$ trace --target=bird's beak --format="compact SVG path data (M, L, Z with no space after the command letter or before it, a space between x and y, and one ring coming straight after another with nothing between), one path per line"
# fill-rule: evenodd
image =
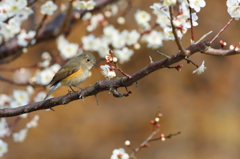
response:
M97 67L98 65L95 63L92 64Z

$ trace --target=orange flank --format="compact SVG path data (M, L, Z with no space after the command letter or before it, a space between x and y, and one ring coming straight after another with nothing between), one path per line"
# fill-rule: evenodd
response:
M82 72L82 68L79 68L79 70L70 75L63 79L65 80L63 81L67 80L71 80L76 78L80 76L82 76L83 70Z

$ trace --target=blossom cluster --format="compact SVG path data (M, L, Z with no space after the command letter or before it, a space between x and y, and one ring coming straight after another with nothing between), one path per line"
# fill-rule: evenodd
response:
M228 8L228 10L227 10L231 17L236 19L237 21L240 17L240 0L227 0L226 3L226 4Z

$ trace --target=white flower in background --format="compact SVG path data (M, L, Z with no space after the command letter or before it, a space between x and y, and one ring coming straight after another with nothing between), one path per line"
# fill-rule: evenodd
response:
M172 28L168 27L164 29L164 31L165 35L168 40L174 40L175 39L174 35L172 31ZM181 39L183 36L182 32L180 30L176 30L177 34L179 39Z
M25 47L26 46L30 43L29 42L32 44L33 44L37 41L34 39L33 38L35 37L36 33L35 31L29 31L27 34L26 31L22 31L17 37L18 41L18 45Z
M181 25L186 28L191 28L190 16L189 15L185 15L184 14L177 16L177 20L178 18L180 22L180 26ZM198 17L196 13L192 13L191 16L192 14L192 22L193 26L197 26L199 24L196 22L198 19Z
M95 9L94 8L96 4L93 0L90 0L86 2L86 9L89 10Z
M126 47L122 48L124 49L118 50L114 50L114 53L119 60L119 61L121 64L130 60L130 58L133 54L134 53L133 50L130 49Z
M163 3L163 5L168 6L169 6L176 3L178 1L176 0L164 0Z
M52 65L50 68L53 72L54 74L58 72L58 70L62 67L60 65L56 63L57 64Z
M0 140L0 157L2 157L7 151L8 153L8 144L6 143L1 139Z
M74 2L74 7L78 10L85 10L86 8L86 2L81 0L78 0L78 2L77 0L75 4Z
M1 118L0 125L0 138L1 138L5 137L9 135L9 132L8 125L5 118Z
M50 63L50 61L49 60L45 60L43 61L38 63L38 66L41 67L45 68L49 67Z
M117 19L117 23L121 25L125 24L126 21L124 17L118 17Z
M135 14L135 19L138 24L141 24L149 22L151 18L151 16L148 12L141 10L137 10L137 12Z
M123 148L121 148L113 150L112 155L110 158L111 159L129 159L129 155L127 154Z
M42 14L49 15L49 16L53 14L56 9L57 11L57 5L55 4L51 1L48 1L41 6L41 10L40 10Z
M51 61L52 59L51 55L49 55L51 54L47 52L43 52L41 56L42 60L47 60Z
M31 95L34 93L34 88L33 87L29 85L29 86L26 87L27 92L30 96Z
M27 135L28 129L26 128L21 130L17 133L13 133L13 138L14 142L23 142L25 139Z
M47 94L44 92L42 91L40 92L35 96L34 101L35 102L43 101Z
M154 30L155 31L152 31L148 36L147 34L146 40L148 44L147 43L147 47L156 49L157 48L161 47L163 45L162 42L164 38L163 34L160 32L158 32Z
M15 36L15 34L19 33L21 28L21 23L18 21L17 21L13 18L9 20L8 23L9 24L4 23L0 23L0 33L4 38L5 41L7 41L13 37Z
M98 25L99 23L100 25L100 22L104 21L104 17L103 14L99 13L100 14L93 15L90 20L90 25L87 26L87 31L91 32L92 31L96 29Z
M189 0L190 6L192 8L197 12L199 12L201 8L201 7L205 7L206 5L206 4L205 0Z
M0 12L0 22L4 22L8 17L6 13L4 13Z
M18 21L22 21L26 20L29 16L29 15L33 14L33 10L27 7L24 8L15 15L14 18Z
M16 70L15 70L13 74L13 81L16 83L28 83L30 78L32 77L31 73L29 69L21 68Z
M164 28L170 25L170 21L169 17L164 14L159 14L157 17L156 23L158 24L163 28Z
M100 68L102 69L102 73L105 77L111 79L109 78L114 78L116 75L115 70L110 70L110 66L108 65L101 65Z
M155 15L159 15L162 14L162 9L166 7L162 7L164 6L160 3L155 3L151 6L150 7L152 10L153 8L153 12Z
M20 11L27 6L27 0L7 0L6 2L5 0L5 5L4 9L6 12L9 18L10 17L11 17L18 13L20 12L18 11Z
M19 105L24 105L29 103L30 100L29 95L27 91L19 90L13 90L13 97L17 103L21 104Z
M38 84L45 85L49 84L49 83L52 79L55 74L51 69L52 68L47 68L43 70L36 73L35 78L36 76L36 83Z
M108 53L110 49L108 45L109 44L107 44L103 42L102 45L101 44L98 50L99 56L102 58L104 58Z
M228 8L228 10L227 10L230 15L232 18L236 18L238 20L240 17L240 1L238 0L227 0L226 4Z
M90 12L86 12L82 17L83 22L84 21L88 20L92 17L92 13Z
M0 94L0 107L4 107L10 103L11 99L10 97L5 94Z
M95 9L94 8L96 4L93 0L88 0L90 1L85 2L87 1L77 1L75 4L75 8L78 10L86 10L84 9L89 10Z
M35 115L33 119L29 122L27 123L26 127L28 128L32 128L37 126L38 125L39 115Z
M108 25L103 28L103 32L104 36L108 38L109 39L111 39L115 36L119 34L119 30L115 29L116 28L112 25Z
M199 66L195 71L194 69L193 73L197 73L198 75L203 73L206 68L204 65L204 60L201 65L202 66Z
M82 37L83 48L84 50L93 51L97 51L102 44L102 41L98 38L97 38L92 34L90 34L87 36Z
M123 29L122 34L125 40L126 44L130 46L138 42L138 41L140 37L140 33L136 30L132 30L130 33L128 30L124 30Z
M118 34L112 37L112 46L116 49L120 49L124 47L125 45L125 39L123 34Z
M59 52L60 50L60 55L64 60L67 59L71 58L77 55L79 46L77 45L79 44L74 43L70 43L65 39L66 38L62 35L58 37L57 41L57 45Z

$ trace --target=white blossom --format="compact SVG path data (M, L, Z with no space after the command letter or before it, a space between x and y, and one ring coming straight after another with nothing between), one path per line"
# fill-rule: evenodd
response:
M139 38L140 38L140 34L137 30L133 30L130 32L126 30L123 30L122 33L125 40L125 43L130 46L138 42Z
M33 10L30 8L26 7L24 8L15 15L14 18L18 21L22 21L26 20L29 16L29 15L33 14Z
M172 28L168 27L164 29L164 31L165 35L168 40L174 40L175 39L174 35L172 31ZM180 30L176 30L178 38L181 39L183 36L182 32Z
M206 4L205 0L189 0L190 6L192 8L197 12L199 12L201 8L201 7L205 7L206 5Z
M27 123L26 127L28 128L32 128L37 126L38 125L39 115L35 115L33 119L29 122Z
M30 99L29 95L27 91L19 90L13 90L13 97L15 101L21 105L24 105L29 103Z
M164 0L163 3L163 5L168 6L169 6L176 3L178 1L176 0Z
M206 68L204 65L204 60L201 65L202 66L199 66L195 71L194 69L193 73L197 73L198 75L203 73Z
M27 0L8 0L6 1L5 2L5 6L4 8L9 18L10 17L11 17L18 13L24 8L27 6Z
M130 58L133 54L133 50L130 49L126 47L122 48L124 49L118 50L114 50L114 53L119 60L119 61L121 64L130 60Z
M238 0L227 0L226 4L228 8L228 10L227 10L230 15L232 18L236 18L238 20L240 17L240 1Z
M38 93L34 98L34 102L36 102L43 101L47 94L44 92L42 91Z
M84 50L93 51L97 51L102 44L102 41L98 38L97 38L92 34L90 34L87 36L82 37L83 48Z
M42 5L41 8L41 13L46 15L50 15L49 16L53 14L56 9L57 11L57 5L55 4L51 1L48 1Z
M9 104L9 103L11 99L8 95L4 94L0 94L0 107L4 107Z
M135 14L135 20L136 20L138 24L149 22L151 18L150 14L148 12L141 10L137 10L137 12Z
M109 78L114 78L116 75L115 70L110 70L110 66L108 65L101 65L100 68L102 69L102 73L105 77L111 79Z
M9 133L8 125L6 121L6 118L1 118L0 123L0 138L2 138L9 135L8 133Z
M121 148L113 150L112 155L110 158L111 159L129 159L129 155L127 154L123 148Z
M55 73L49 68L47 68L43 70L36 73L35 75L36 79L36 83L38 84L45 85L49 84L49 83L52 79L56 72Z
M28 45L30 41L31 44L33 44L37 41L34 39L33 39L36 34L36 32L34 31L30 31L27 33L24 31L23 31L17 36L18 42L18 43L20 46L24 46L24 47Z
M146 40L148 44L147 43L147 47L152 48L158 48L162 46L162 41L164 38L163 34L160 32L153 30L155 31L152 31L148 36L147 34Z
M60 56L64 59L68 59L73 57L77 55L79 46L77 46L79 45L75 43L71 43L67 41L63 35L62 35L58 37L57 41L57 45L58 49L60 52Z
M94 8L96 4L93 0L90 0L86 2L87 1L80 1L78 0L75 4L75 8L79 10L90 10L94 9Z
M0 157L2 157L7 151L8 153L8 144L1 139L0 140Z
M17 133L13 133L13 138L14 142L23 142L25 139L27 135L28 129L26 128L21 130Z

